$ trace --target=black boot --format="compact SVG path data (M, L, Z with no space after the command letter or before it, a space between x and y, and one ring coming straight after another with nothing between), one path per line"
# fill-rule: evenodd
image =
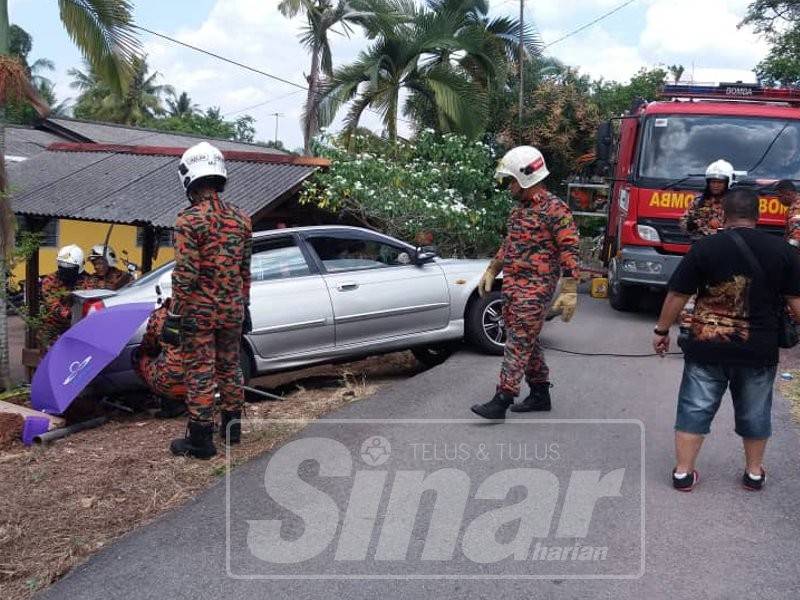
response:
M222 411L221 413L220 436L224 443L228 445L241 443L241 411Z
M549 382L532 384L530 394L521 402L516 404L509 409L513 412L549 411L551 407L550 389L551 385Z
M170 448L173 454L180 455L190 456L201 459L208 459L216 454L216 449L213 443L213 423L199 422L189 420L187 428L187 435L183 438L176 439L172 441Z
M495 420L503 420L507 409L513 402L514 398L509 394L502 392L497 392L493 398L488 402L484 404L476 404L471 407L472 412L486 419Z
M185 413L186 411L186 404L182 401L177 401L170 398L163 397L159 397L160 410L155 413L155 417L161 419L167 419L177 417Z

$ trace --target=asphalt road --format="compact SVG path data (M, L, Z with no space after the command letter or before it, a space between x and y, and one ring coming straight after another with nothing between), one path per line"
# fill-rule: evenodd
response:
M226 554L226 481L221 482L189 504L112 545L38 597L51 599L274 598L562 598L566 599L753 598L796 598L800 593L797 559L800 554L800 480L796 475L800 444L785 401L776 397L773 442L768 451L769 487L762 493L745 492L738 483L742 467L740 441L734 436L730 403L724 403L698 464L702 482L690 495L672 491L668 477L673 464L672 427L682 359L581 357L550 351L555 410L535 422L516 414L503 425L487 425L472 418L468 406L491 397L500 360L463 352L446 363L313 424L299 435L296 446L331 438L354 453L353 465L365 472L377 470L358 461L358 449L369 436L380 435L391 441L391 457L382 469L433 471L446 468L466 474L472 488L502 470L523 467L549 473L528 488L538 503L527 508L534 518L535 539L549 546L608 548L607 559L593 562L522 560L480 560L477 556L515 538L514 531L498 525L496 538L473 536L471 546L464 535L450 560L425 560L427 527L417 522L398 559L378 560L384 535L390 544L402 527L382 519L382 537L367 535L366 557L338 561L335 542L301 564L275 564L274 555L292 556L270 541L268 527L250 537L260 520L285 519L280 532L285 541L302 538L307 529L265 494L265 473L277 451L236 470L230 481L230 554ZM586 352L648 353L653 315L619 315L604 303L583 296L574 322L549 324L542 339L549 345ZM620 483L596 503L581 535L564 517L575 472L625 473ZM439 490L447 500L439 506L431 493L422 496L419 519L443 519L458 512L457 478ZM298 472L324 489L343 511L349 495L350 477L324 477L312 463L304 463ZM354 496L353 524L369 522L368 495L362 490ZM475 524L492 501L469 502L462 522ZM557 479L558 506L547 505L551 474ZM299 488L290 481L272 488L287 496ZM341 466L327 445L322 452L334 470ZM506 499L520 502L525 498L517 485ZM491 451L482 461L475 453L482 442ZM553 510L553 524L536 520ZM321 512L309 504L303 507L312 518ZM339 550L358 549L339 540ZM645 448L645 468L641 470L642 440ZM381 517L390 511L383 496ZM262 579L278 575L302 579ZM363 576L388 576L392 579L374 580ZM336 579L312 579L323 574Z

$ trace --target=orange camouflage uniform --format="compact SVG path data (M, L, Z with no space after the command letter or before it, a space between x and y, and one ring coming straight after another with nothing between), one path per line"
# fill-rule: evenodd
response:
M59 337L70 328L72 320L72 304L70 296L71 291L91 289L88 276L83 273L79 275L74 286L69 288L59 277L57 272L44 276L41 283L41 297L43 314L42 323L39 329L39 342L42 349L48 350Z
M183 358L179 347L161 343L161 334L170 308L170 299L167 299L151 316L148 322L145 334L140 345L140 356L136 364L137 372L146 383L151 391L158 396L181 402L185 401L187 390L184 375Z
M88 276L88 278L91 289L102 289L117 290L131 282L132 278L129 273L113 267L109 267L107 274L103 277L95 273Z
M721 198L706 198L704 194L699 194L690 204L686 212L679 221L681 229L695 239L708 235L712 235L722 228L724 223L724 216Z
M785 240L793 245L800 246L800 196L795 195L795 198L792 202L787 211L787 219L785 235Z
M539 336L548 307L552 300L560 276L577 278L579 274L579 236L569 206L541 186L512 208L507 225L508 235L494 259L503 265L503 318L508 332L498 390L514 396L518 395L523 374L529 384L549 382L549 372L539 340Z
M182 351L187 392L187 407L191 420L206 422L213 420L215 387L220 395L220 409L228 411L241 410L244 404L243 382L239 359L245 305L249 303L250 281L250 263L252 248L250 219L239 209L221 200L217 193L186 209L179 214L176 224L175 243L175 266L172 276L172 312L182 317Z

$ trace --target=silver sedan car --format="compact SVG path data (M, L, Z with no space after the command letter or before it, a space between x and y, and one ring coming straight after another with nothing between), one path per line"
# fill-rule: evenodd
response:
M255 233L253 241L251 304L253 331L242 340L242 367L246 378L315 364L352 360L370 355L408 349L429 366L444 361L456 343L464 339L485 353L502 354L506 338L501 316L500 281L498 277L494 292L481 299L476 290L488 260L441 259L433 252L366 229L341 226L316 226ZM91 310L124 303L154 302L170 293L172 262L116 292L104 290L75 292L76 319ZM103 393L125 392L143 385L133 370L131 356L144 333L144 325L119 358L100 375L93 386Z

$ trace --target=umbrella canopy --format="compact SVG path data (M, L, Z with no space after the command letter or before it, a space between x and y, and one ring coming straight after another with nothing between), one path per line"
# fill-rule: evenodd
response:
M87 385L110 363L120 354L126 344L154 310L153 303L136 303L115 306L92 313L71 328L61 336L46 355L34 374L31 389L31 403L34 408L50 414L61 414Z

